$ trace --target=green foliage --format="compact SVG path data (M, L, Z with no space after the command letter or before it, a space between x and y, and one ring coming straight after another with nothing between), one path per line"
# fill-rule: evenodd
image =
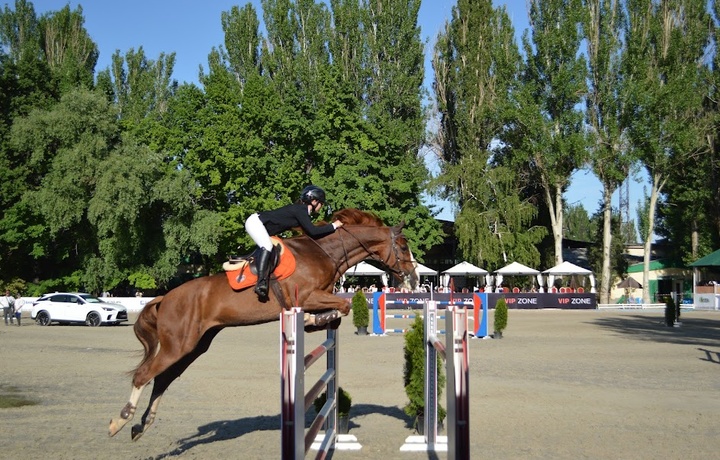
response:
M34 295L27 292L27 284L25 280L19 278L15 278L5 283L0 282L0 295L4 295L5 291L9 290L12 296L32 296Z
M352 399L349 393L341 387L338 387L338 399L337 403L339 416L349 416L352 404ZM314 399L313 404L316 413L319 413L325 404L327 400L327 392L323 392L321 395Z
M139 272L135 272L128 275L128 280L131 285L139 289L153 289L157 288L156 280L152 276L147 273Z
M571 205L564 206L563 224L565 228L564 236L570 239L589 242L594 242L597 235L597 222L590 219L587 211L582 204Z
M425 381L425 370L426 350L424 336L424 321L420 314L416 315L404 337L404 360L403 379L405 391L409 401L404 407L404 412L411 417L422 416L425 411L424 389ZM437 372L437 396L439 400L445 385L445 376L443 370L442 360L438 355ZM444 420L446 413L445 409L438 402L438 422Z
M675 303L671 296L667 296L665 304L665 323L667 327L673 327L675 321L679 319L677 315Z
M369 312L367 302L365 295L362 291L358 290L352 297L352 305L353 325L356 327L367 327L369 323Z
M508 318L508 308L505 299L501 297L497 301L495 306L494 315L494 330L502 333L507 326Z

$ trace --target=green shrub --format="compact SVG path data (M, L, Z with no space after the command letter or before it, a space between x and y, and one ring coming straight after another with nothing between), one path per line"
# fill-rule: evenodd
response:
M369 313L366 298L364 293L360 291L357 291L352 298L353 323L355 327L368 327L369 321Z
M403 374L405 391L409 401L404 408L404 412L411 417L424 416L425 410L424 390L425 380L425 366L426 352L424 336L424 326L423 317L418 313L404 337L404 370ZM437 397L439 402L445 382L442 359L438 355L437 372ZM438 402L438 421L442 422L447 414L445 410Z
M667 327L673 327L674 323L677 319L676 314L676 308L672 297L668 296L666 299L665 308L665 322Z
M494 314L494 330L501 333L507 326L508 314L508 310L506 302L504 298L500 298L496 303Z
M348 416L352 405L352 400L350 394L341 387L338 387L338 399L337 403L339 416ZM327 400L327 396L326 392L324 392L314 400L313 403L316 413L319 413L322 408Z

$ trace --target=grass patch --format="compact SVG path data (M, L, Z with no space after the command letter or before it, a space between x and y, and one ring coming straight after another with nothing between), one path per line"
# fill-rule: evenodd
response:
M39 402L26 397L21 392L18 388L10 386L4 386L0 385L0 409L35 405L39 404Z

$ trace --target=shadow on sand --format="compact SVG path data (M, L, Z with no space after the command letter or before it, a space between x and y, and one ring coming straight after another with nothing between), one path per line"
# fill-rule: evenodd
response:
M170 451L151 458L158 460L174 457L187 452L197 446L220 441L236 439L253 432L270 430L277 431L277 439L280 444L280 414L272 416L263 415L232 420L217 421L198 427L198 432L192 436L184 438L178 440L178 447ZM375 405L376 404L357 404L352 406L349 430L363 426L356 422L361 416L372 414L380 414L395 418L405 423L406 427L413 427L414 420L405 414L401 408ZM309 427L315 416L314 410L310 409L306 415L305 428Z
M691 313L686 313L680 317L682 327L666 327L662 317L641 315L621 315L596 319L590 322L614 333L635 340L691 345L695 345L699 347L720 347L720 319L693 318Z

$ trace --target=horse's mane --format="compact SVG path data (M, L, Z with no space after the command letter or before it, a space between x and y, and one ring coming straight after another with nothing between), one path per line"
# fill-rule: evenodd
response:
M339 220L347 225L362 225L382 227L384 224L381 219L374 214L354 208L347 208L338 211L333 214L333 220Z

